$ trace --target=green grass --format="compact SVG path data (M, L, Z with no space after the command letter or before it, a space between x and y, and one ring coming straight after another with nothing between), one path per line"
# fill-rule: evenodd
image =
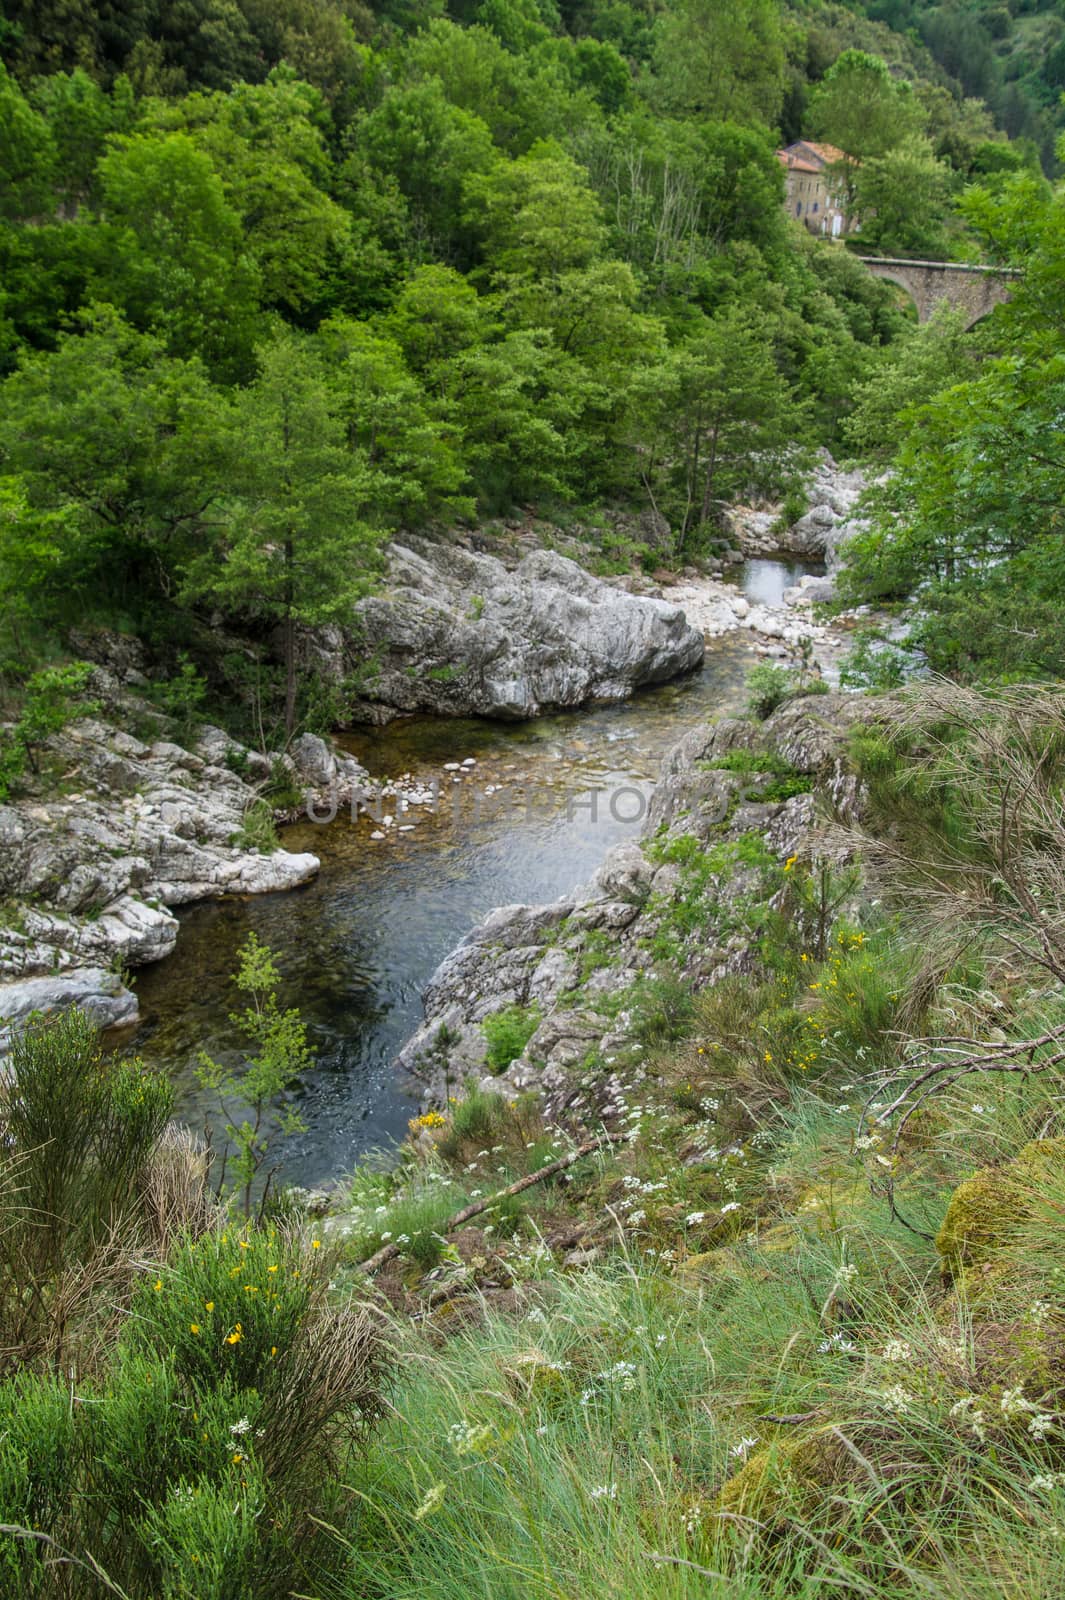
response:
M481 1025L487 1044L487 1062L491 1072L503 1073L511 1063L520 1056L539 1025L540 1013L537 1006L523 1006L515 1004L507 1007L485 1018Z
M608 1065L591 1055L583 1079L618 1074L630 1139L575 1169L570 1182L527 1191L515 1240L487 1231L452 1298L440 1302L408 1276L408 1309L393 1320L399 1359L389 1418L372 1440L329 1594L362 1600L523 1600L527 1597L852 1597L1050 1600L1064 1585L1065 1349L1065 1158L1046 1157L1047 1178L1007 1236L994 1242L989 1280L951 1282L934 1243L954 1191L975 1169L1008 1163L1026 1142L1059 1130L1056 1079L967 1079L933 1100L894 1155L890 1130L876 1126L877 1082L908 1064L906 1021L928 1032L982 1035L1002 1021L1004 1003L978 967L960 974L916 1011L908 993L913 949L894 921L833 927L819 962L800 928L788 929L785 901L768 965L697 994L666 970L625 993L640 1044ZM447 1128L414 1186L501 1184L558 1149L535 1135L534 1110L481 1094L449 1111ZM712 852L683 837L655 847L684 871L701 873ZM1033 993L1015 1024L1030 1031L1059 1021L1060 999ZM576 1236L591 1264L569 1269L565 1251ZM902 1224L883 1198L889 1169ZM399 1191L388 1206L388 1229L402 1214Z

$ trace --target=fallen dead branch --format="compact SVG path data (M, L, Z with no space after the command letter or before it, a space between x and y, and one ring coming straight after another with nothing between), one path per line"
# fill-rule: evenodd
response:
M583 1143L573 1151L487 1197L470 1204L449 1218L440 1229L441 1234L447 1235L501 1201L517 1195L546 1179L569 1168L582 1158L600 1149L623 1142L629 1136L624 1133L603 1133ZM390 1243L360 1264L357 1270L371 1275L400 1254L401 1248L397 1243Z

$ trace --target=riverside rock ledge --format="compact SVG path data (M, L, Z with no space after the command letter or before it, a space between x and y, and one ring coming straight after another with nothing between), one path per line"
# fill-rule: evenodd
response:
M0 805L0 1055L12 1030L33 1011L50 1012L78 1004L103 1028L137 1020L136 999L117 977L118 970L159 960L172 952L180 926L169 908L207 898L292 890L316 875L320 863L314 854L248 848L241 829L258 792L224 764L230 750L269 769L269 760L254 757L217 730L206 730L196 752L161 739L149 745L102 721L85 719L49 740L49 754L62 762L68 778L64 793ZM349 759L353 778L366 773Z

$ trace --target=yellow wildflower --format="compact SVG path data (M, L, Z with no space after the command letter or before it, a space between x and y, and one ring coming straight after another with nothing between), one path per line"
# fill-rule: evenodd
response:
M197 1335L201 1332L200 1325L194 1322L190 1324L190 1330L193 1335Z
M226 1336L225 1342L230 1345L234 1345L240 1342L243 1335L242 1324L237 1322L232 1332Z
M162 1291L163 1284L161 1279L157 1279L153 1287L156 1292Z

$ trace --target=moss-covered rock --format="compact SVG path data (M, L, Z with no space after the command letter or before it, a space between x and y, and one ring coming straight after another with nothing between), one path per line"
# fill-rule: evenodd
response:
M1015 1158L1002 1166L981 1169L954 1191L936 1241L945 1272L955 1280L993 1264L1006 1248L1031 1210L1033 1198L1051 1182L1059 1186L1065 1176L1065 1138L1033 1141L1023 1147Z
M820 1430L795 1439L772 1442L753 1453L740 1470L725 1482L718 1495L716 1512L751 1519L761 1524L767 1533L799 1518L808 1518L842 1480L848 1454L835 1432Z

